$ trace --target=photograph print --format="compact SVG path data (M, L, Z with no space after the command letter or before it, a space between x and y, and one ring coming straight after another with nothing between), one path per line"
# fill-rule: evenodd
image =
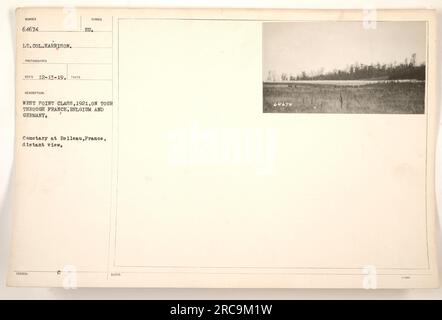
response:
M262 70L263 84L263 113L348 113L371 114L425 114L426 63L426 22L414 21L397 21L377 22L374 28L365 28L361 21L343 22L263 22L263 66Z

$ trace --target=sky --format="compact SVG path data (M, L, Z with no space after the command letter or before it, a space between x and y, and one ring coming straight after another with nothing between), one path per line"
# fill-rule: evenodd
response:
M263 80L267 77L269 71L273 71L279 74L283 72L296 75L304 72L317 71L324 67L324 73L335 69L343 69L348 65L356 62L366 64L403 62L405 58L409 58L415 52L417 65L425 61L426 51L426 22L400 22L377 22L376 29L364 29L362 22L271 22L263 24Z

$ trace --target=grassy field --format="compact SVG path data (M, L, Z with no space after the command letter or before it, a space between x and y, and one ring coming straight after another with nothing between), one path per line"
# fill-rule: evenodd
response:
M269 113L273 112L290 113L373 113L420 114L424 113L425 91L425 82L407 83L377 83L354 86L335 84L293 83L278 84L268 83L263 83L263 111Z

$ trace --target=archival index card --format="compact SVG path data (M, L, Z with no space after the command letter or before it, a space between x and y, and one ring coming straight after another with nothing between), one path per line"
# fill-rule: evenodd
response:
M434 161L436 117L435 13L427 10L377 11L374 20L361 11L196 9L21 8L17 10L16 111L16 151L14 189L14 229L8 285L16 286L145 287L426 288L438 286L435 239Z

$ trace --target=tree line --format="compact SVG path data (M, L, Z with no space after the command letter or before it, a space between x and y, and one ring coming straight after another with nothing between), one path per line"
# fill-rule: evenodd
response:
M425 80L425 63L418 65L416 63L416 54L412 54L410 58L406 58L402 63L395 62L387 64L375 63L377 64L369 64L355 63L348 66L343 70L335 70L325 73L323 68L315 72L310 72L308 73L304 71L296 75L284 73L282 73L278 79L274 72L269 71L267 81L284 81L307 80L393 80L406 79Z

